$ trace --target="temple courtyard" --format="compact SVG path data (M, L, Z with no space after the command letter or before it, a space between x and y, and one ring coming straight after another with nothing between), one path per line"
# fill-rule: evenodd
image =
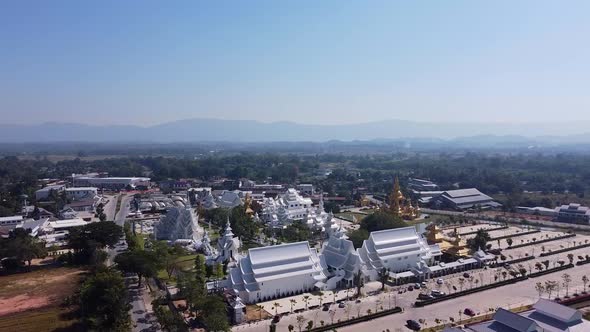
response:
M409 331L405 326L405 322L410 319L424 321L423 328L439 325L434 320L444 321L466 319L462 313L465 308L470 308L479 315L487 313L493 308L514 308L532 304L538 300L539 294L535 288L535 284L549 280L563 282L562 276L565 272L570 275L572 280L569 286L569 294L580 293L584 287L581 276L590 274L588 265L583 265L507 285L451 299L420 308L413 306L421 290L408 291L409 284L397 286L386 286L386 291L381 293L381 282L371 282L364 285L360 301L353 299L357 289L323 292L321 300L322 304L340 301L344 303L341 308L337 303L331 304L327 311L320 304L320 292L315 292L259 303L270 315L284 314L277 324L277 331L288 331L288 326L293 325L298 330L297 316L304 316L303 331L308 321L313 321L315 326L349 318L392 307L400 306L404 312L341 328L337 331L358 331L359 329L377 331ZM549 267L559 266L559 260L569 264L568 254L573 254L574 261L578 261L578 256L590 255L590 248L582 248L544 257L538 256L543 252L555 251L589 242L590 236L578 234L574 237L541 243L535 242L565 235L563 232L543 229L533 234L521 235L533 229L510 227L506 229L489 231L490 237L494 238L510 236L513 246L529 244L520 248L511 248L505 239L489 241L493 249L501 248L507 262L528 256L536 258L504 267L485 267L442 276L443 284L436 283L436 277L427 281L427 288L452 293L461 289L467 289L499 281L510 276L501 272L516 268L520 265L530 273L537 272L536 263L549 260ZM268 331L271 319L241 324L234 327L232 331ZM456 228L460 234L472 232L482 227L492 229L499 226L482 224ZM558 294L553 293L552 297L565 295L566 289L562 286ZM465 272L474 277L467 279L462 276ZM469 234L462 237L466 240L476 235ZM448 228L445 232L454 230ZM546 292L542 297L547 298ZM306 310L306 297L308 310Z

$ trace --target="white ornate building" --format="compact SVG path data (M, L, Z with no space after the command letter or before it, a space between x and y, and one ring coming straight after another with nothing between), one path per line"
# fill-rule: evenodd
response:
M163 216L160 221L156 226L154 230L156 239L161 240L175 241L178 240L191 240L196 243L203 234L203 229L198 224L198 215L189 207L172 207L167 209L167 213Z
M284 194L280 195L275 199L271 198L264 198L262 202L262 209L260 218L274 228L282 228L296 221L303 221L310 227L321 228L330 216L329 214L324 211L323 201L322 197L318 206L314 208L311 198L303 197L294 189L290 188Z
M362 247L357 250L362 264L363 273L368 280L377 280L380 272L383 268L387 269L389 273L409 272L419 276L427 266L434 263L435 258L441 254L438 245L430 246L424 238L416 232L415 226L372 232L367 240L364 241Z
M236 267L231 268L228 280L229 285L245 303L254 303L301 293L324 287L327 276L327 266L315 249L310 248L308 241L249 249L246 257L240 259Z

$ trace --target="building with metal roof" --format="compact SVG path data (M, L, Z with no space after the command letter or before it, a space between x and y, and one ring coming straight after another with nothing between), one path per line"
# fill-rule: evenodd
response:
M489 196L482 193L475 188L467 188L469 189L448 190L437 196L432 198L431 201L435 208L444 208L456 210L465 210L479 207L483 209L496 208L501 206L501 204L495 201Z

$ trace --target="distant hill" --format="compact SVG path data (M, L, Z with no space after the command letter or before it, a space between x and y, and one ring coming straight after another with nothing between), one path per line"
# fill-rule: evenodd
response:
M423 143L428 141L449 140L459 145L489 145L504 144L533 145L541 143L556 143L563 144L590 143L589 122L509 124L487 123L437 123L390 120L349 125L311 125L288 122L265 123L254 121L238 120L189 119L145 127L129 125L100 126L66 123L47 123L36 125L0 125L0 142L5 143L30 142L299 142L308 141L313 142L371 140L377 143L395 140Z

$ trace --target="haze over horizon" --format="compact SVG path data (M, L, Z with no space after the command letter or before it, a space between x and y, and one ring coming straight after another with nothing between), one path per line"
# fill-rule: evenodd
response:
M1 4L0 13L0 73L0 124L36 124L44 122L147 126L194 118L254 120L266 123L284 121L302 124L333 125L365 123L394 119L425 123L538 123L590 121L590 96L586 91L590 81L590 44L584 42L590 34L589 1L572 1L567 4L550 1L497 1L490 3L459 1L432 3L375 1L359 3L344 3L332 0L322 2L290 3L267 1L216 3L181 1L165 5L157 1L143 1L86 3L65 0L50 2L21 1Z

